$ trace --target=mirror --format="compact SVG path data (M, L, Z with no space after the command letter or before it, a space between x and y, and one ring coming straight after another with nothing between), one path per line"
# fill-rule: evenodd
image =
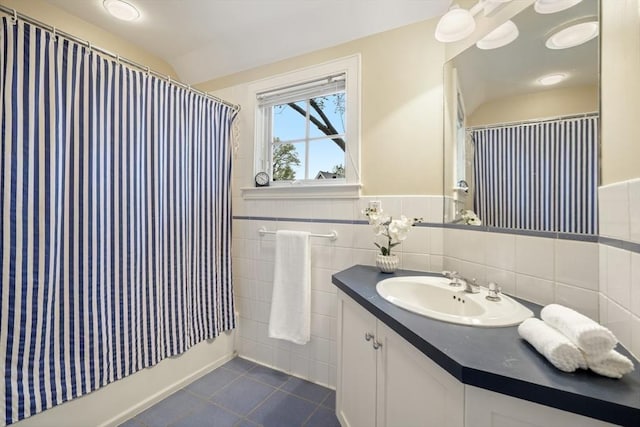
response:
M598 181L599 40L597 36L582 44L564 49L549 49L544 44L552 34L575 24L598 21L599 0L584 0L571 8L552 14L538 14L532 5L511 19L519 29L517 40L498 49L484 50L473 45L444 65L445 118L444 147L444 222L466 225L560 233L597 234L597 211L596 196ZM542 85L538 79L552 74L563 74L565 79L554 85Z

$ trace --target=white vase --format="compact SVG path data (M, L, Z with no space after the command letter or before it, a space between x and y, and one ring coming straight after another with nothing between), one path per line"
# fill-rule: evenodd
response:
M386 273L392 273L396 271L398 267L399 263L399 259L398 259L397 255L391 254L393 255L387 255L377 254L376 261L376 265L380 270L381 272Z

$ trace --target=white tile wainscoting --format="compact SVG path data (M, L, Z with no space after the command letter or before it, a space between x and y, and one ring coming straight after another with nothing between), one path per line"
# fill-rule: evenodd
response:
M400 268L430 271L455 270L468 277L475 277L481 285L494 280L507 293L539 304L560 303L576 309L610 327L625 346L636 355L640 355L640 255L631 242L640 235L640 223L629 214L639 209L640 181L620 184L627 190L626 217L611 213L608 218L618 232L627 228L629 234L602 234L604 243L521 234L442 227L442 196L369 196L358 199L306 200L234 200L233 243L234 280L239 321L237 349L241 356L329 387L336 387L336 289L331 283L331 274L355 264L374 265L376 251L373 231L361 213L370 200L381 200L384 211L390 214L424 218L426 223L412 229L407 240L394 249L400 258ZM260 236L258 230L262 227L271 230L284 229L301 230L322 234L335 230L340 234L336 241L312 237L312 342L302 346L268 338L267 333L272 286L275 239L273 235ZM606 208L609 204L604 186L601 191L600 216L607 219ZM612 203L620 210L620 198L618 194ZM608 226L603 223L602 231L607 233Z
M600 297L599 304L600 322L610 328L620 340L636 357L640 357L640 179L627 181L600 187L599 193L600 240L599 263L599 285Z
M355 200L257 200L243 201L243 207L234 207L233 236L233 272L239 322L237 349L241 356L323 385L336 387L336 319L337 292L331 281L331 275L355 264L373 265L377 251L373 244L374 238L372 227L365 223L366 218L361 212L368 204L369 200L381 200L384 211L390 214L423 217L426 223L441 223L442 205L440 196L409 196L405 197L365 197ZM336 229L339 237L334 241L322 238L311 238L312 252L312 300L311 341L303 346L269 338L267 333L272 289L275 237L271 235L260 236L258 230L263 227L269 230L288 229L324 234ZM400 258L400 267L407 269L441 271L443 263L443 228L422 225L411 230L408 239L394 249Z
M594 319L598 319L598 243L521 235L457 229L444 229L444 269L459 271L466 277L477 279L478 283L485 285L489 282L495 282L507 293L542 305L556 302L573 308Z

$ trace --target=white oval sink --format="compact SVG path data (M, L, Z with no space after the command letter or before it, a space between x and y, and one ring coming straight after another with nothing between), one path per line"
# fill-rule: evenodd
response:
M431 276L408 276L406 277L396 277L383 280L377 283L376 288L378 294L391 303L409 311L428 317L448 322L479 327L500 327L517 325L527 318L532 317L533 312L518 302L504 294L500 294L500 301L487 301L488 289L481 286L479 293L472 294L464 292L463 288L449 286L451 280L443 277Z

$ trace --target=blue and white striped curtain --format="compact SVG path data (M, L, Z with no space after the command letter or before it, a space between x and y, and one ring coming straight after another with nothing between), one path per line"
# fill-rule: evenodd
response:
M4 368L0 385L6 425L106 385L234 327L230 256L230 136L234 109L121 64L29 24L2 19L0 31L0 96L1 100L0 221L0 365Z
M566 233L597 234L597 226L598 146L598 117L592 116L472 130L475 151L474 174L476 186L474 196L474 209L485 225L497 227Z

